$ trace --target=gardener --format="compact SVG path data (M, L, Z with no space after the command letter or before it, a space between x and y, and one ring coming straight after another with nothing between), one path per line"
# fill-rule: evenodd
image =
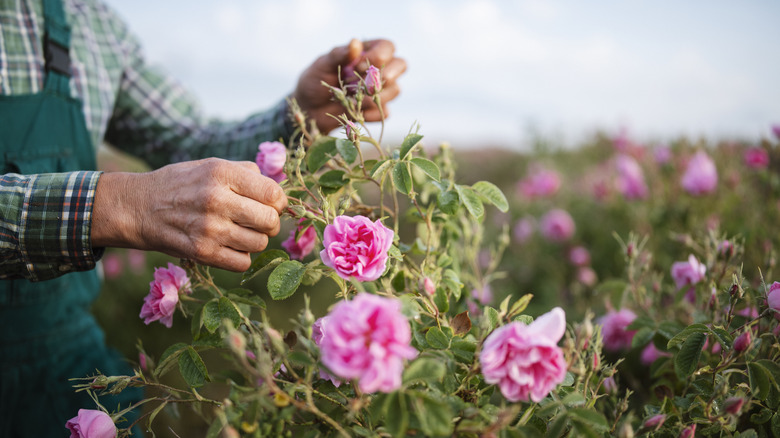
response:
M100 289L95 267L106 246L154 250L232 271L247 270L251 253L263 250L279 229L279 214L287 204L282 190L273 180L261 175L254 162L225 161L210 156L236 160L253 159L260 141L288 138L292 132L286 101L235 124L205 124L191 97L171 79L145 64L138 44L121 20L98 0L25 0L1 3L0 14L0 178L0 330L0 437L63 436L65 421L82 408L95 408L84 392L75 394L68 379L101 372L112 375L129 373L118 354L105 347L103 334L88 310ZM396 80L406 68L389 41L377 40L337 48L316 60L301 76L292 95L323 133L338 127L328 113L341 113L321 81L336 84L339 66L352 65L362 74L369 63L384 67L382 102L393 100L399 92ZM148 173L101 173L96 170L96 148L104 141L146 160L154 167L185 160ZM380 110L367 101L366 120L378 120ZM105 401L109 410L130 403L131 399Z

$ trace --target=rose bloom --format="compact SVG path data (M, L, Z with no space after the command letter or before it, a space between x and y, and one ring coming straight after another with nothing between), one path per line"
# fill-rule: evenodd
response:
M327 316L326 329L321 340L322 363L337 376L347 380L358 379L359 389L366 394L378 391L391 392L400 387L404 359L410 360L416 357L419 352L410 345L411 331L409 323L401 312L401 304L399 300L364 293L360 293L352 300L339 302Z
M493 331L485 340L479 359L483 375L487 383L496 384L506 399L513 402L531 400L539 403L565 378L567 369L562 350L557 344L563 336L566 326L564 310L557 307L541 316L529 325L518 321L512 322Z
M154 274L154 281L150 282L150 293L144 298L144 302L139 316L144 319L145 324L149 324L154 321L158 320L168 328L172 327L172 320L174 311L179 300L179 292L188 294L192 293L190 281L183 269L171 263L168 263L168 268L156 268Z
M533 235L535 227L533 219L534 218L526 217L518 220L513 228L513 236L515 241L520 244L525 243Z
M749 167L753 169L763 169L769 166L769 155L767 150L763 148L759 147L754 147L746 150L744 154L744 158L745 164Z
M640 360L643 365L648 366L652 365L653 363L661 357L671 357L672 354L658 350L652 342L643 349L640 356Z
M339 276L345 279L354 278L359 281L372 281L377 279L384 273L389 250L392 244L394 232L382 224L379 220L372 222L366 217L358 215L354 217L344 216L339 216L334 219L332 224L326 226L323 237L323 249L320 254L323 262L326 266L333 268Z
M281 142L262 142L258 147L258 152L256 158L256 163L263 175L273 179L275 182L280 182L287 178L284 172L284 166L287 159L287 149Z
M545 214L541 219L540 224L540 230L542 235L548 240L556 242L561 242L569 239L573 236L575 229L575 225L573 220L569 213L561 209L553 209Z
M557 172L539 167L531 171L529 175L518 183L518 190L526 197L531 199L551 196L558 192L561 183L559 175Z
M110 253L105 256L102 260L103 267L103 271L106 279L113 279L118 277L122 274L123 268L123 264L121 259L119 255L114 253Z
M382 85L380 71L377 67L372 65L367 68L365 82L367 92L369 95L373 95L381 91Z
M316 232L313 226L309 226L301 233L303 227L299 225L296 229L292 230L288 238L280 244L288 253L291 259L301 260L312 252L316 244Z
M774 282L770 287L767 293L767 305L776 312L774 315L776 319L780 320L780 282Z
M681 179L681 185L689 194L697 196L709 193L715 190L717 186L718 178L717 170L714 161L703 151L699 151L689 160L686 170Z
M326 336L326 329L328 324L329 316L325 316L316 320L312 327L312 339L318 347L320 346L324 337ZM324 370L320 369L319 374L320 378L326 380L330 380L334 386L339 387L343 382L334 376L331 375Z
M622 193L625 198L630 200L637 199L642 199L646 197L648 193L648 189L644 177L642 169L635 159L625 154L620 154L616 159L616 165L618 173L617 184L618 190Z
M671 149L667 146L662 146L655 147L654 154L654 159L657 164L665 164L671 161L672 155Z
M569 261L575 266L587 266L590 262L590 255L588 251L585 247L581 246L577 246L572 248L569 252Z
M489 305L493 300L493 294L492 290L490 286L486 284L481 288L476 288L471 291L471 296L480 303L484 305Z
M684 287L693 285L703 280L706 272L706 266L698 261L696 257L691 254L687 262L675 262L671 268L671 274L678 290Z
M65 426L70 432L70 438L115 438L117 434L117 430L110 416L103 411L97 410L79 409L77 416L67 421Z
M595 285L598 279L596 273L593 269L588 266L583 266L578 268L576 275L577 281L578 281L586 286L591 287Z
M627 330L628 325L637 317L630 309L622 309L618 311L611 310L598 321L602 326L602 334L604 349L612 352L629 349L631 346L632 340L636 332Z

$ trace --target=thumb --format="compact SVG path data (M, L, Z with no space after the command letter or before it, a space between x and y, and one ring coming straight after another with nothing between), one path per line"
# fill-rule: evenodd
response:
M334 68L339 65L352 68L358 63L363 53L363 42L357 39L352 39L347 45L334 48L330 53L328 57L330 63Z

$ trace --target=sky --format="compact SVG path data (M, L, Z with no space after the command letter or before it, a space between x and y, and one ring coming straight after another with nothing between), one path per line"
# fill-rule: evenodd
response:
M385 130L388 139L401 138L418 122L426 144L446 141L456 148L493 146L526 151L537 137L545 138L563 146L575 146L598 132L615 134L622 130L639 143L663 143L685 136L696 139L757 141L770 136L770 125L780 123L780 2L773 0L659 0L470 0L397 0L390 2L319 0L107 0L142 42L148 61L164 69L195 94L209 116L233 120L274 105L292 90L300 73L319 56L352 39L386 38L394 42L397 55L405 59L409 69L399 81L403 93L392 103Z

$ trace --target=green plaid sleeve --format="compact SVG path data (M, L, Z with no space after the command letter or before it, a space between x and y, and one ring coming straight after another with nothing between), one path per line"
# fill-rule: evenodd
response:
M126 64L124 68L114 109L105 137L107 142L133 155L143 158L152 166L157 167L174 162L198 159L214 156L234 160L254 160L259 142L278 140L286 141L293 131L285 99L268 110L254 114L244 120L233 122L207 121L193 96L178 83L158 69L152 68L145 63L140 47L136 42L124 45Z
M32 281L51 279L72 271L80 271L93 269L103 250L93 251L90 238L92 209L95 189L101 172L89 171L30 175L8 174L0 176L0 279L26 278Z

